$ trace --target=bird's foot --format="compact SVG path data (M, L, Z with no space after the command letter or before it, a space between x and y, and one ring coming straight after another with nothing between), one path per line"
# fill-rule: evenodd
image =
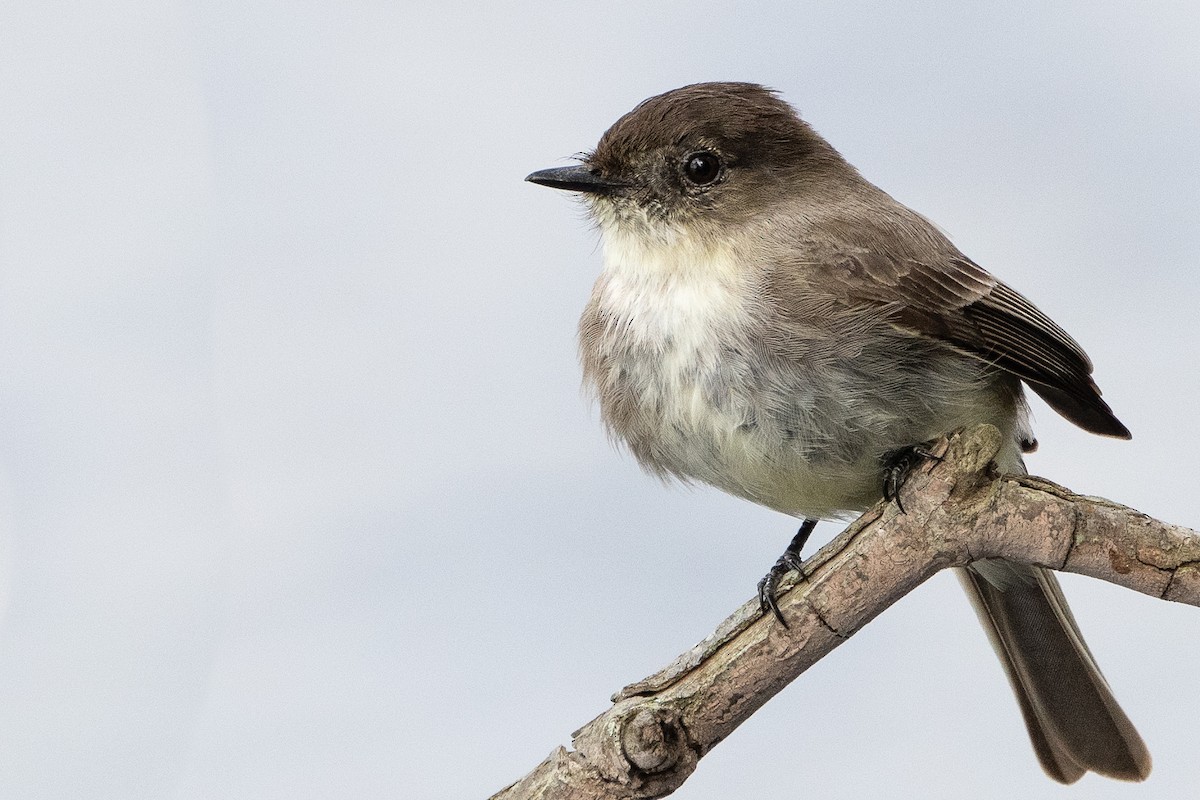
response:
M784 552L758 584L758 594L760 606L763 614L772 613L784 628L788 627L777 600L778 587L785 575L792 570L800 571L803 563L801 552L817 522L815 519L805 519L800 528Z
M942 457L933 452L927 443L902 448L888 453L883 460L884 467L882 492L885 501L894 501L901 512L906 513L900 498L900 492L910 475L912 470L925 460L943 461Z

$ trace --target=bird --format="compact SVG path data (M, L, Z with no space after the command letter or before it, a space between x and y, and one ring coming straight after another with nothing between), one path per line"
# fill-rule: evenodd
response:
M598 400L604 424L648 472L664 478L703 483L803 520L800 531L758 588L764 609L781 616L774 595L781 575L800 564L800 550L818 519L845 519L893 495L907 468L925 455L924 445L955 430L984 422L998 427L1004 442L994 461L1003 473L1025 473L1023 455L1036 449L1025 386L1072 423L1094 434L1130 439L1092 378L1093 364L1077 342L1031 302L963 254L935 225L867 180L775 91L751 82L697 83L648 98L617 120L576 164L532 172L527 181L580 195L601 236L603 265L579 322L579 349L585 383ZM1148 750L1095 663L1052 570L989 558L957 571L1012 685L1036 755L1049 777L1070 784L1089 771L1120 780L1144 780L1152 767Z

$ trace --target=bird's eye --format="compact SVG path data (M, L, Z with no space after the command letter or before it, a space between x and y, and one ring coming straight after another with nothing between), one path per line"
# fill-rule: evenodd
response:
M687 156L684 162L684 174L689 181L698 186L704 186L712 183L720 176L721 164L717 156L710 152L698 152Z

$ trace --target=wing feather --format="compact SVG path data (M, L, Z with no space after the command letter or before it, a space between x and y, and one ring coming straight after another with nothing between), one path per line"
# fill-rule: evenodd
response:
M893 244L889 251L845 247L824 253L819 262L831 266L848 302L888 306L897 325L946 342L1021 378L1059 413L1087 431L1120 438L1131 438L1128 430L1114 415L1091 376L1094 366L1079 344L1035 305L957 251L924 220L909 226L909 248L896 249L895 238L878 237Z

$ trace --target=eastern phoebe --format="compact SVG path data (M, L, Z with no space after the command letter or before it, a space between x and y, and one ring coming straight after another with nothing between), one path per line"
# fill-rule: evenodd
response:
M1091 377L1092 365L1079 345L1034 305L958 251L931 223L869 182L771 90L746 82L690 85L646 100L615 123L580 165L533 172L531 182L583 194L603 236L603 266L579 326L582 365L609 429L656 475L701 481L806 521L792 546L764 581L763 605L774 606L774 587L817 520L864 510L877 501L917 446L959 428L987 421L1007 435L997 461L1003 472L1024 473L1022 455L1035 447L1022 381L1070 421L1091 432L1128 439ZM1071 784L1089 770L1117 779L1142 780L1150 773L1150 755L1095 664L1051 570L990 559L959 573L1010 679L1041 765L1053 779Z

